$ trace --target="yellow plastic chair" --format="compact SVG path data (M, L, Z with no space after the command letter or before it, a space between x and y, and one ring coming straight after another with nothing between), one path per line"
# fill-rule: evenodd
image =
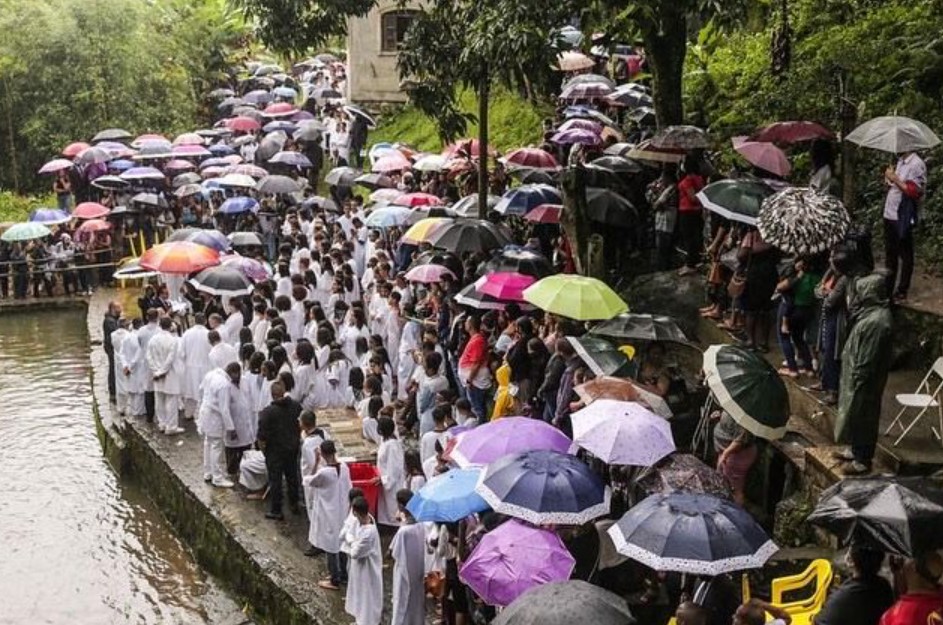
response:
M833 571L830 561L823 559L818 559L811 562L805 571L797 574L776 579L772 582L770 603L786 611L792 618L791 625L811 625L813 617L821 611L827 597L827 592L833 578ZM802 590L811 586L812 594L804 598L787 602L784 599L784 594ZM744 602L749 601L750 595L748 578L745 574L742 579L743 597ZM773 620L771 616L767 615L767 621Z

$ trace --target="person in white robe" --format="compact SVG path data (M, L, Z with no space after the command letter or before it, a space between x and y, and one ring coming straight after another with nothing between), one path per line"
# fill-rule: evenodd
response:
M381 525L396 526L400 524L397 519L398 507L396 493L404 486L406 478L405 465L405 451L403 445L394 435L395 427L394 422L388 416L378 419L377 429L382 439L377 451L377 467L379 474L378 482L382 488L379 494L377 510L377 520Z
M417 355L420 349L422 325L412 317L415 311L408 305L403 311L407 319L402 329L400 341L398 346L397 369L397 398L407 398L408 391L407 386L417 366Z
M239 483L252 493L263 491L266 487L268 482L268 475L263 452L255 449L250 449L243 454L240 464L239 479Z
M240 361L238 352L235 347L224 341L218 330L210 330L207 336L211 348L208 355L210 367L214 369L218 368L223 369L230 363Z
M235 436L235 426L231 414L231 396L241 378L241 367L236 363L232 363L225 369L215 368L208 373L201 384L201 399L197 427L204 440L203 451L203 479L217 487L230 488L234 485L225 474L223 469L224 439Z
M391 625L425 625L425 588L426 530L424 526L416 522L406 507L413 494L410 490L402 489L397 493L403 525L398 529L390 545L390 554L394 561L393 571L392 606L392 616Z
M194 317L195 324L186 330L181 337L180 344L183 367L183 381L181 393L185 418L192 419L197 414L200 394L199 387L211 367L209 357L211 346L207 337L209 331L205 324L205 318L201 313L197 313Z
M170 435L182 433L184 429L179 426L179 398L181 385L179 357L179 337L171 333L173 322L168 316L160 319L160 331L149 341L145 357L153 382L155 398L155 413L159 430L165 434Z
M222 326L219 329L222 340L237 349L240 342L239 336L241 330L244 325L244 316L242 310L243 305L239 299L231 299L229 314Z
M160 329L158 323L160 316L160 312L156 309L151 309L146 312L146 324L137 332L138 340L141 350L141 356L144 370L147 374L141 376L144 381L145 411L147 416L148 422L152 421L154 416L154 389L153 378L147 365L146 358L148 345L151 339L159 333Z
M253 345L257 351L265 351L267 335L271 327L271 321L278 313L273 309L267 309L264 317L257 323L253 329Z
M340 534L347 511L347 498L352 486L349 467L344 463L337 460L335 443L329 440L322 441L316 454L315 461L307 474L303 474L303 484L313 492L308 516L310 521L308 541L314 548L324 551L327 555L330 577L320 580L319 587L338 591L343 580L340 556Z
M328 438L325 431L317 426L316 414L310 410L304 410L299 417L299 421L301 429L301 444L300 469L303 476L311 474L322 442ZM308 486L303 484L303 491L306 509L311 509L312 493ZM313 553L309 555L317 555Z
M120 357L120 352L125 341L131 334L129 329L130 324L128 318L122 317L118 321L118 329L111 333L111 343L114 356L114 371L116 394L116 407L119 415L123 416L127 413L129 401L128 378L124 373Z
M140 319L135 319L132 323L132 329L121 345L120 350L116 350L117 358L129 397L127 411L130 416L142 416L146 413L144 394L146 386L146 378L150 376L144 360L144 353L140 345L138 335L141 325Z
M230 391L230 414L235 434L224 439L227 472L231 477L238 474L242 456L256 441L258 429L258 413L255 409L255 404L250 402L254 399L254 394L249 388L251 381L240 377L239 382L234 382L233 387Z
M350 506L358 522L346 532L343 541L348 545L349 555L348 579L345 603L345 611L355 618L356 625L380 625L383 609L382 550L376 522L369 514L369 508L366 500L362 497L357 497Z

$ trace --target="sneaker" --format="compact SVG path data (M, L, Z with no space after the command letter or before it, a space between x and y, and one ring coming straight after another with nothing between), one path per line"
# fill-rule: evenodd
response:
M223 488L232 488L236 485L231 481L225 478L220 480L214 480L211 482L214 487Z
M167 435L172 435L181 434L185 432L185 428L175 427L170 427L163 431Z

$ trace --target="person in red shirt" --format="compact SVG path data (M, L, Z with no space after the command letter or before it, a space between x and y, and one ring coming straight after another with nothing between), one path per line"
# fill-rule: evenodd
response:
M485 422L487 396L492 387L492 378L488 363L488 357L489 351L487 338L481 329L480 319L474 316L469 316L465 323L465 329L470 337L459 359L458 368L460 382L465 388L473 412L481 423Z
M683 168L684 174L677 184L678 192L678 225L685 256L684 266L678 271L678 275L683 276L694 274L699 263L704 245L704 233L703 210L700 200L696 197L698 192L705 186L705 179L700 173L700 168L698 162L690 158L684 160Z
M943 609L943 596L938 582L943 573L943 559L936 551L924 556L906 562L902 569L907 591L882 615L879 625L923 625L931 622L931 615Z

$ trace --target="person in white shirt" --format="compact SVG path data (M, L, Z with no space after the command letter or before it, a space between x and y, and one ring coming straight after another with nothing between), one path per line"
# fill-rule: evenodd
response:
M405 483L406 476L405 471L404 446L395 436L395 426L393 420L387 417L381 417L378 421L377 430L382 439L377 452L377 469L380 474L376 481L382 488L378 498L377 519L380 524L392 526L400 525L397 519L398 505L396 499L396 494Z
M426 529L423 525L416 522L406 507L413 495L412 491L402 488L397 494L400 516L404 523L397 531L390 545L390 554L394 561L392 599L392 616L391 625L425 625L425 585Z
M179 338L171 332L174 322L168 317L162 317L159 322L160 330L148 343L145 359L153 380L155 399L155 413L160 431L168 435L178 434L184 431L179 425L179 398L181 386L178 357L179 353Z
M221 338L226 342L236 348L238 348L240 341L239 335L241 330L244 326L243 303L239 298L232 298L229 303L230 312L223 325L219 330Z
M383 605L382 552L376 521L370 516L368 503L363 497L359 497L351 503L351 508L356 518L356 524L346 530L343 540L348 546L349 552L348 580L345 604L345 611L355 618L356 625L379 625L382 616Z
M352 486L349 467L344 463L337 460L335 443L329 439L321 442L316 454L314 463L307 474L303 474L303 484L313 492L309 513L310 523L308 541L314 548L322 550L327 554L330 577L319 582L319 587L331 590L339 590L342 580L340 561L340 535L347 510L347 496Z
M242 376L238 384L234 384L230 394L230 414L234 427L235 434L225 438L225 452L227 473L231 476L237 476L243 454L251 448L257 438L258 426L258 414L255 408L257 400L254 389L250 387L251 382L248 377Z
M122 343L120 349L115 351L128 395L127 413L132 416L142 416L146 413L144 394L146 386L146 380L149 376L149 371L144 360L144 352L141 348L138 335L141 325L141 319L133 319L131 332Z
M317 427L317 421L315 413L310 410L304 410L299 417L299 425L301 429L300 471L303 477L312 473L315 462L320 445L328 437L322 428ZM310 510L312 505L312 492L310 488L303 484L303 492L306 509ZM319 550L309 546L304 555L313 556L319 554Z
M145 311L146 323L137 333L138 340L141 351L142 370L147 373L142 375L144 385L143 389L147 422L152 422L155 415L155 409L154 404L155 400L153 378L151 374L146 361L147 349L150 341L160 330L158 323L160 316L160 310L153 308Z
M447 404L438 404L432 411L432 415L434 422L434 428L421 436L420 443L420 459L423 464L430 458L435 456L436 443L440 443L444 449L448 436L447 427L447 420L451 413L451 405ZM426 474L427 480L433 475Z
M241 366L234 362L224 367L211 370L204 379L201 385L201 396L200 409L197 423L198 431L203 437L203 472L204 480L222 488L231 488L235 485L223 472L224 438L235 438L236 432L231 413L231 395L237 390L241 380Z
M210 330L207 335L207 339L211 347L208 356L211 368L224 368L230 363L234 362L238 363L240 359L236 348L228 343L223 341L218 330Z
M180 345L181 353L181 361L184 367L183 374L182 394L184 414L186 418L194 418L198 411L198 406L200 395L199 388L203 379L210 369L209 353L212 347L207 337L209 331L205 324L205 316L201 313L195 313L194 318L194 325L187 329L181 337Z
M123 344L132 333L128 330L130 324L128 318L122 317L118 321L118 329L111 333L111 343L114 356L114 371L116 394L116 407L119 415L125 415L128 409L129 401L129 390L128 377L124 375L120 354Z
M900 155L895 167L888 167L884 174L884 180L887 190L883 214L884 223L885 265L888 271L887 282L887 293L897 301L906 300L910 285L914 263L914 238L913 231L917 221L917 205L925 193L927 181L927 167L919 155L913 152L908 152ZM906 205L906 210L901 210Z

